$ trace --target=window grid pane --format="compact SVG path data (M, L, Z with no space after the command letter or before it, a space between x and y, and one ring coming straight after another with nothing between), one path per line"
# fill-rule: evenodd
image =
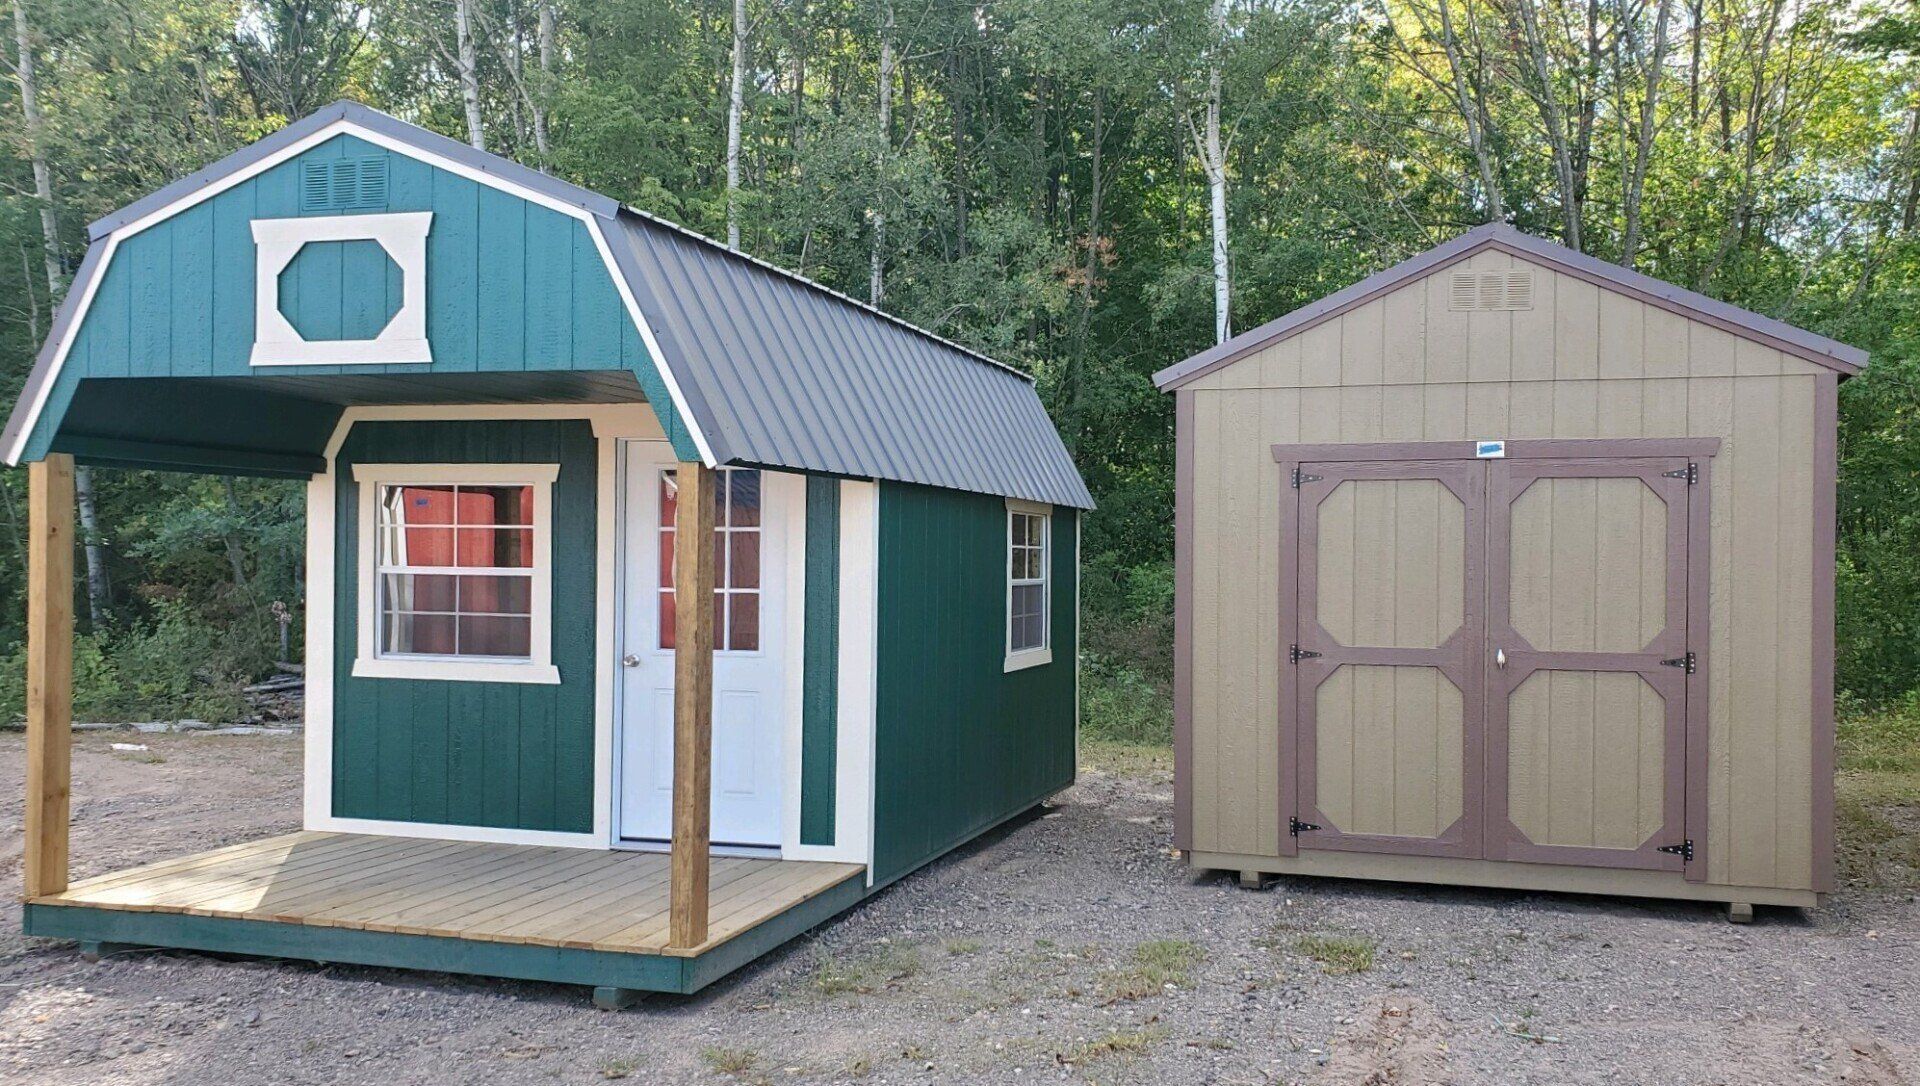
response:
M1046 618L1047 594L1046 550L1049 519L1045 514L1009 511L1008 574L1009 578L1007 636L1009 652L1020 652L1045 648L1047 644Z
M382 654L449 656L523 660L532 658L531 632L534 537L534 488L530 485L382 484L376 505L376 610L380 627L376 639Z
M718 473L715 501L715 651L758 651L759 645L762 477L757 469L721 468ZM670 651L676 645L674 528L677 517L678 489L673 469L662 471L659 529L660 542L659 571L659 647Z

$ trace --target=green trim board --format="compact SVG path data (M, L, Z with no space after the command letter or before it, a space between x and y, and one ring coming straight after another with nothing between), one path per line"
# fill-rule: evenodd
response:
M880 483L875 775L874 878L877 885L896 879L1071 784L1075 773L1077 580L1078 544L1075 511L1055 506L1051 531L1050 664L1005 672L1006 501L931 487L884 482Z
M840 479L811 475L807 479L805 525L804 643L802 653L801 793L800 838L801 844L830 846L835 843L839 687Z
M284 922L61 905L26 904L22 912L22 930L30 936L328 962L685 994L696 992L858 903L866 894L863 878L856 874L772 919L700 955L691 957L559 947L385 932Z
M597 558L597 444L588 421L566 420L358 422L349 433L336 459L333 758L334 817L581 833L593 829ZM363 463L558 463L552 506L552 659L562 678L558 686L355 677L352 672L357 649L360 536L358 486L352 480L352 464Z
M352 136L342 133L119 242L73 335L66 360L22 454L27 461L43 458L57 433L97 433L114 419L74 400L81 380L309 375L507 372L625 368L636 374L677 454L692 459L697 453L586 221ZM432 363L274 367L264 370L249 364L255 330L254 219L431 211L426 274L427 331ZM280 275L280 307L294 325L334 339L375 324L395 304L396 272L382 253L338 243L326 251L304 252ZM303 206L302 170L347 159L384 161L389 182L376 203L347 208Z

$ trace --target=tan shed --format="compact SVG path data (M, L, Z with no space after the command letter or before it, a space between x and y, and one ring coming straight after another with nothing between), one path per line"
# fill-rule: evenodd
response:
M1711 900L1810 907L1832 888L1834 486L1837 383L1866 363L1863 352L1496 225L1477 230L1157 374L1177 402L1176 844L1195 867Z

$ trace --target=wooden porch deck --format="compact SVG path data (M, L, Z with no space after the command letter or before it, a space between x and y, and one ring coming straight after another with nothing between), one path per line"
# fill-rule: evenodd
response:
M668 947L669 857L665 854L461 842L305 831L169 860L80 881L61 893L28 899L27 931L99 942L134 943L409 967L652 990L691 991L847 907L864 895L864 868L858 865L724 857L712 858L709 939L695 948ZM637 973L628 957L652 959Z

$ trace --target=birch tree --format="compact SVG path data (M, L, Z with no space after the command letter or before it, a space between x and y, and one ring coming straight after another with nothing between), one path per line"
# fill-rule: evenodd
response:
M43 261L49 305L56 305L66 286L50 167L45 150L45 124L40 105L31 29L24 0L14 0L13 17L17 52L14 71L19 88L43 243ZM99 630L106 623L111 607L111 588L90 467L77 464L74 471L76 505L84 542L89 618L92 627Z
M456 44L456 66L461 89L469 144L476 149L485 150L486 146L481 112L477 46L475 38L473 0L455 0Z
M885 194L891 147L893 88L896 62L894 37L895 31L894 11L891 0L882 0L881 11L876 112L878 197L872 210L871 247L869 265L869 302L877 307L883 303L885 290L886 215Z
M726 191L727 243L730 248L739 249L741 236L738 198L740 182L742 130L745 92L744 85L747 77L749 33L746 0L733 0L732 51L732 65L726 140Z
M1224 66L1228 35L1229 0L1211 0L1210 37L1206 56L1207 80L1202 125L1196 127L1189 114L1187 124L1208 184L1216 344L1231 337L1231 273L1228 237L1228 217L1226 163L1227 143L1222 132L1224 99Z

